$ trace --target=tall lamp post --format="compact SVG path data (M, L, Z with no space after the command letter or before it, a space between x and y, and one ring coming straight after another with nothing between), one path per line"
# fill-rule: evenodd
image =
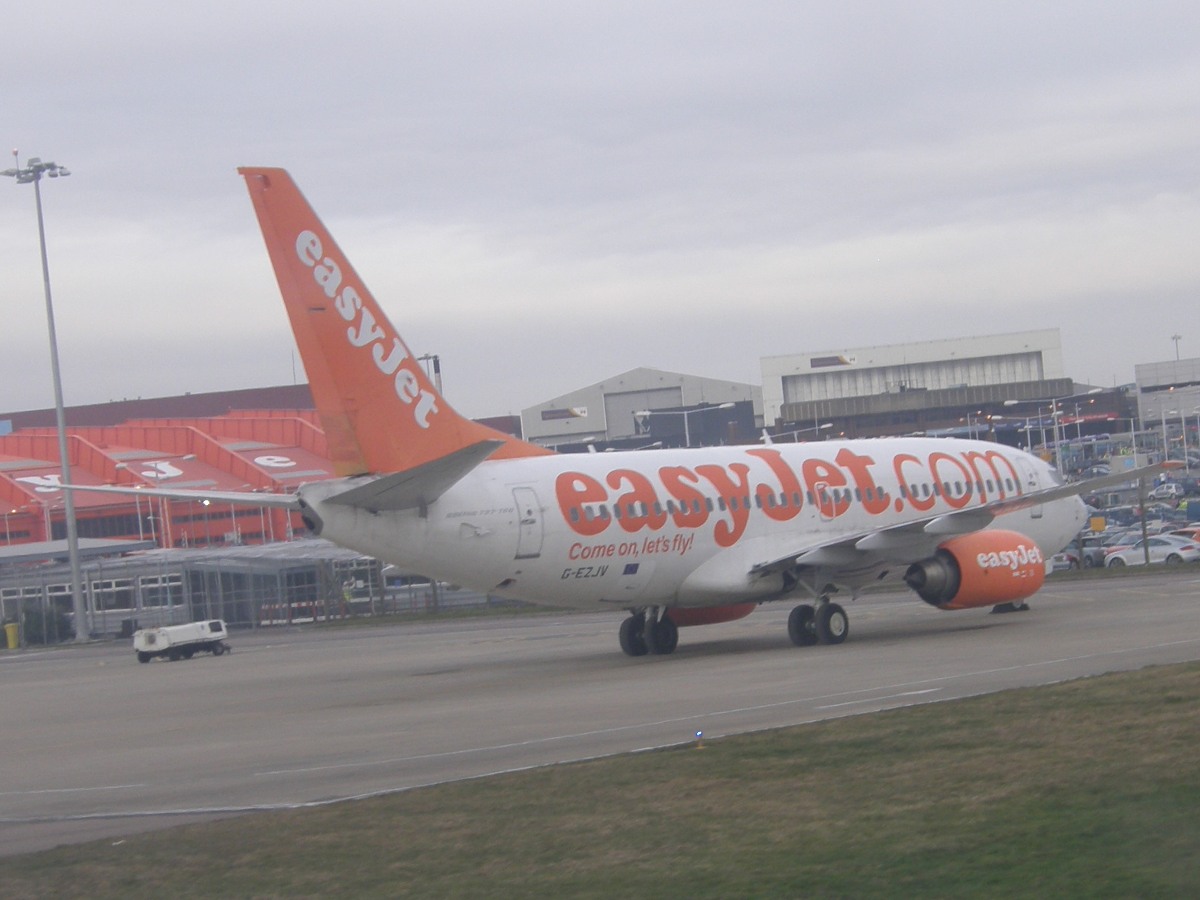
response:
M71 570L75 636L77 642L87 641L91 628L81 588L82 583L73 492L70 488L71 483L63 398L49 275L40 187L43 174L53 179L71 174L65 167L36 158L29 158L24 168L19 165L18 153L14 149L13 154L17 167L2 171L2 175L15 178L18 184L32 183L34 188L49 340L56 415L57 432L64 490L64 508L69 560Z

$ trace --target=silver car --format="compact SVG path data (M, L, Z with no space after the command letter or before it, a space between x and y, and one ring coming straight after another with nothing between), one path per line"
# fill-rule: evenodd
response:
M1139 540L1130 547L1109 554L1104 564L1109 567L1118 567L1144 564L1146 560L1146 549L1148 548L1150 562L1170 565L1200 561L1200 544L1187 538L1169 534L1151 536L1145 541Z

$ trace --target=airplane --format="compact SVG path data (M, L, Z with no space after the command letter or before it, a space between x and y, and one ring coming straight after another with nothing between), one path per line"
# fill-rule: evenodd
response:
M980 440L904 437L562 455L479 424L457 413L441 395L285 169L239 167L250 194L331 451L337 478L301 485L293 495L142 488L140 493L299 508L311 533L405 569L505 598L561 607L628 611L618 630L619 646L630 657L671 654L678 647L678 628L738 620L764 602L799 598L788 619L788 636L797 646L843 643L849 634L849 616L836 598L903 581L926 603L945 611L1022 603L1042 586L1048 560L1080 531L1087 515L1079 494L1158 473L1164 464L1067 485L1050 464L1018 449Z

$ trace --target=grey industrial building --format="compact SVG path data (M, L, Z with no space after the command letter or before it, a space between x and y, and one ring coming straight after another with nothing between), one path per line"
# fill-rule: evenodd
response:
M754 385L641 367L558 396L521 411L522 434L526 440L562 450L628 448L651 445L670 446L747 443L755 440L762 423L762 391Z

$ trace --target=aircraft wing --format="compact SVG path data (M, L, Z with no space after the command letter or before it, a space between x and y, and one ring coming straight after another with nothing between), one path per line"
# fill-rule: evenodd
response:
M806 545L752 566L749 574L757 576L801 566L830 566L842 568L854 568L867 562L873 557L918 559L931 554L937 546L948 538L977 531L990 525L996 517L1022 509L1151 477L1184 466L1178 461L1167 461L1146 467L1072 483L1066 483L950 513L942 513L888 527L839 536L832 540Z

